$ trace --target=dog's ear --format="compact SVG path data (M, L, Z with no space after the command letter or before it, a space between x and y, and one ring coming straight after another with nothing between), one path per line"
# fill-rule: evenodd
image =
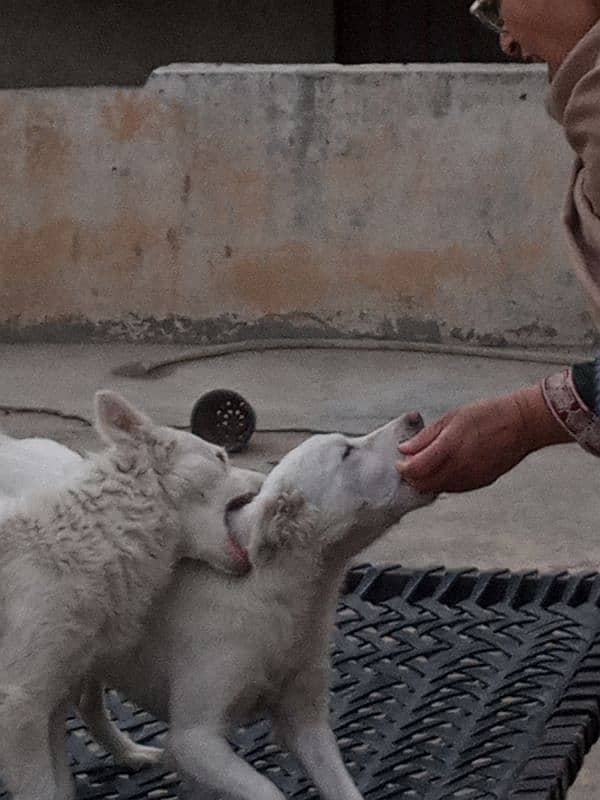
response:
M259 561L264 563L271 560L281 549L289 549L297 545L303 546L309 542L313 524L312 515L306 499L299 491L293 490L280 493L267 504L261 522L261 529L258 539L258 546L256 555Z
M125 445L140 441L152 425L151 420L131 405L118 393L107 390L103 390L96 393L95 398L95 422L97 431L103 440L109 444Z

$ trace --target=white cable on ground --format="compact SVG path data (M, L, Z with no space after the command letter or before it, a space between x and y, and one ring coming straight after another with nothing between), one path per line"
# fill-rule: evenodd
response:
M406 352L472 357L522 362L567 365L575 359L590 357L581 350L548 352L541 349L496 348L477 346L367 339L274 339L270 340L250 340L206 346L173 358L151 362L138 361L122 365L113 370L113 375L130 378L159 378L171 373L179 365L196 361L250 352L256 353L279 350L342 350Z

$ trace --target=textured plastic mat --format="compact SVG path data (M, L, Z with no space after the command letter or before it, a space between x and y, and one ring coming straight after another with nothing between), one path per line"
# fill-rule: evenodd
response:
M600 575L581 576L433 571L381 570L367 568L351 572L339 608L333 651L332 718L344 756L365 797L378 800L561 800L578 772L586 752L598 737L600 710ZM102 751L90 749L88 735L77 718L69 720L69 741L79 800L104 798L146 800L177 797L177 776L154 768L131 774L116 768ZM274 781L290 799L316 796L293 759L270 741L268 724L260 723L237 732L236 745L243 756ZM142 743L156 743L166 727L110 694L109 702L121 727Z

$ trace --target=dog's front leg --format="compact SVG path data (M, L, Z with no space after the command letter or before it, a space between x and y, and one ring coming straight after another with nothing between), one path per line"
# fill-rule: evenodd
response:
M328 668L323 660L312 668L304 670L287 690L278 708L274 709L273 720L276 733L285 745L298 759L320 794L322 800L363 800L343 761L336 739L329 723L328 702Z
M278 732L288 748L298 759L320 794L322 800L364 800L347 770L340 753L334 734L326 720L302 719L302 713L295 717L286 715L284 722L280 717L277 724Z
M177 728L172 729L169 744L171 753L179 770L200 789L197 797L216 796L223 800L286 800L280 791L267 779L261 775L234 752L224 736L213 729L203 726L181 730Z
M132 770L137 770L150 765L155 765L161 762L163 754L162 750L158 748L138 745L120 731L110 717L104 703L104 692L102 684L94 678L88 678L85 682L78 707L82 719L93 738L113 756L116 763Z

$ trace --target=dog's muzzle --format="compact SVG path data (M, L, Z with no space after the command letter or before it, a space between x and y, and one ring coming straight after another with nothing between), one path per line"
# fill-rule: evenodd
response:
M229 501L226 507L226 515L228 515L231 511L235 511L250 503L253 499L257 496L256 493L249 492L236 497Z

